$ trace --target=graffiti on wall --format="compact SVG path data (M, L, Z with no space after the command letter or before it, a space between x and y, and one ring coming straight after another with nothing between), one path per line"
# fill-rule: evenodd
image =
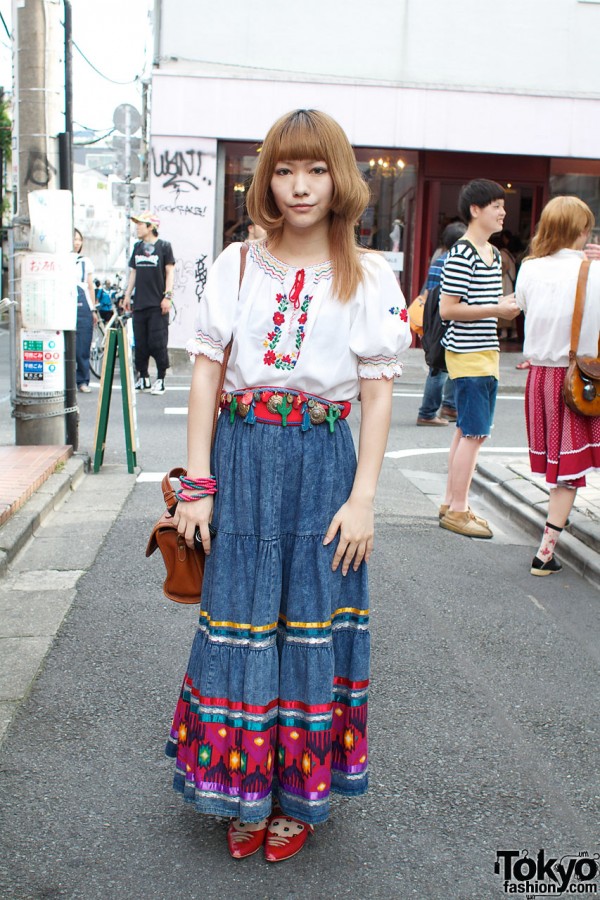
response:
M207 275L214 256L214 244L217 142L211 139L166 136L153 138L151 144L150 187L150 207L160 218L160 235L171 243L176 261L174 285L174 310L169 335L169 347L183 348L194 333L197 310L204 293Z
M36 150L29 150L27 168L25 179L25 184L29 184L39 188L47 188L53 177L57 175L57 170L50 162L45 152Z

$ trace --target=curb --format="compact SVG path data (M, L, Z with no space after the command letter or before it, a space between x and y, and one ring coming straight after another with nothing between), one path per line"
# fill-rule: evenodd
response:
M5 575L10 564L48 516L52 512L78 487L89 468L89 458L87 454L75 454L66 461L61 471L53 474L37 489L29 500L11 516L9 520L0 528L0 577Z
M479 463L472 479L489 503L539 541L546 521L547 493L537 485L494 463ZM600 544L600 526L592 519L577 511L573 511L569 524L561 535L558 555L561 561L567 564L594 586L600 589L600 558L598 551Z

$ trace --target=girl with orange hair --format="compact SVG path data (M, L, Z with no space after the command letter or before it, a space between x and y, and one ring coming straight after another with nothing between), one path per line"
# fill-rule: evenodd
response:
M266 238L250 243L240 284L241 244L231 244L212 265L199 311L196 335L187 348L196 357L189 400L187 476L174 519L190 547L197 533L207 555L199 623L166 751L177 759L174 786L202 812L232 818L226 835L231 856L241 859L264 846L266 860L276 862L298 853L315 825L328 819L332 790L351 797L366 792L368 776L367 715L369 656L367 564L373 547L375 491L389 430L394 375L401 373L397 355L411 344L405 302L393 272L381 256L357 247L354 229L368 202L368 191L345 133L332 118L315 110L297 110L276 121L264 141L247 202L250 219L266 231ZM212 416L224 352L231 341L219 419L211 453ZM360 394L361 414L358 461L346 417Z
M562 390L569 359L571 327L579 271L595 217L586 204L575 196L560 196L552 199L543 210L531 247L530 254L521 266L516 285L516 301L526 314L524 356L531 362L526 389L525 412L532 472L545 476L550 492L547 518L540 546L531 564L531 575L543 576L559 572L562 566L553 553L573 505L578 488L585 486L587 473L600 468L600 418L583 416L571 411L564 403ZM594 260L590 266L578 354L597 356L600 329L600 262Z

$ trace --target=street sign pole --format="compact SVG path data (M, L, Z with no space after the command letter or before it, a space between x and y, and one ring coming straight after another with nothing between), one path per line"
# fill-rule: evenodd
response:
M115 109L113 116L113 122L115 129L124 135L124 179L126 186L126 201L125 206L126 218L125 253L126 263L129 259L130 239L131 193L131 180L137 172L132 170L132 136L139 130L141 123L141 116L138 110L130 104L122 104Z

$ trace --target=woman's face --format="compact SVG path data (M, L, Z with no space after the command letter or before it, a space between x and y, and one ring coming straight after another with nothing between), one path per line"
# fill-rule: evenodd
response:
M270 185L277 207L284 219L285 224L294 228L305 229L314 227L320 224L329 216L334 188L333 181L327 165L323 160L295 160L289 161L281 160L275 167Z
M77 230L74 234L73 242L74 252L79 253L83 245L83 241L81 236Z

